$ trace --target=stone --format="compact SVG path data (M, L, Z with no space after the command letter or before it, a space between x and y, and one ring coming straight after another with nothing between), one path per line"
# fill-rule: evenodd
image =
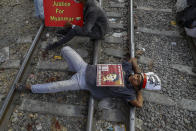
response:
M45 50L47 46L47 42L45 41L43 41L39 44L41 45L41 49L44 50Z
M196 101L195 100L185 99L184 98L178 102L179 106L184 109L192 111L196 111Z
M126 128L124 124L120 124L122 125L114 125L114 126L109 128L109 129L106 130L111 131L126 131Z
M191 67L183 65L178 64L174 64L171 66L174 70L175 69L183 73L184 73L188 74L192 76L196 76L196 73L192 72L193 67Z
M39 113L52 114L62 116L80 117L85 117L84 111L86 111L87 110L85 106L73 105L61 104L45 102L35 100L27 99L23 99L23 100L20 106L19 107L20 110L31 112Z
M121 18L122 16L122 14L117 12L106 12L106 14L108 17Z
M176 4L176 8L177 12L179 12L185 9L188 5L187 4L187 0L177 0Z
M135 127L141 130L142 130L143 121L141 119L137 118L135 118Z
M46 33L46 37L49 38L50 36L50 34L48 33Z
M172 47L173 46L176 46L178 44L175 42L171 42Z
M118 38L122 37L122 33L114 33L113 32L112 37L117 37Z
M11 128L9 129L7 130L9 131L13 131L13 129Z
M37 130L42 130L42 128L41 124L37 124L36 127Z
M20 62L22 61L18 60L8 60L8 61L0 65L0 69L18 69L20 66Z
M110 21L109 26L110 28L115 29L124 29L124 25L121 23L111 23Z
M116 23L117 19L115 18L110 18L107 20L111 23Z
M34 118L34 116L31 112L29 115L30 118Z
M137 9L141 10L152 11L161 12L172 13L172 9L156 9L147 7L137 6Z
M186 123L190 123L190 121L186 119L184 119L185 124Z
M18 118L16 117L12 119L12 123L16 123L14 122L18 121Z
M67 63L66 62L58 61L53 62L45 61L39 61L36 68L40 70L56 71L65 71L68 67Z
M58 41L57 37L54 37L52 40L53 43Z
M124 50L120 49L106 48L104 49L104 53L106 53L108 55L120 58L124 58L124 56L126 53Z
M9 47L5 47L1 49L0 50L0 64L8 60L9 60Z
M23 36L19 38L18 39L16 43L18 44L31 43L32 43L32 36L30 35L28 36Z
M196 86L196 79L190 79L189 82L191 85Z
M110 37L106 37L105 40L106 43L121 44L123 43L123 40L120 38L111 36Z
M127 32L121 32L119 33L113 33L112 36L114 37L118 37L119 38L125 36L127 36Z
M174 106L176 104L172 99L161 94L150 91L143 91L142 95L143 95L145 101L153 102L153 103L169 106Z
M139 27L135 30L139 32L154 34L157 35L162 35L172 37L180 37L181 38L182 37L179 32L175 31L169 31L161 30L151 29L143 27Z

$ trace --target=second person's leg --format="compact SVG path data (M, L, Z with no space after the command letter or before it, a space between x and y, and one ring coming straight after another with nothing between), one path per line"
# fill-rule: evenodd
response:
M66 61L68 64L70 70L75 72L79 72L81 69L86 68L87 64L77 52L70 47L68 46L64 47L63 47L61 51L61 53L63 57Z
M70 29L62 39L52 44L49 44L46 49L46 50L50 50L54 49L63 44L68 42L69 41L74 37L76 36L76 32L72 29Z
M71 79L63 81L54 82L50 83L40 84L32 85L30 89L31 89L32 93L53 93L65 91L83 90L86 90L86 85L85 87L83 83L81 86L80 82L81 83L80 81L82 80L79 80L85 76L81 76L81 74L77 73L71 77Z

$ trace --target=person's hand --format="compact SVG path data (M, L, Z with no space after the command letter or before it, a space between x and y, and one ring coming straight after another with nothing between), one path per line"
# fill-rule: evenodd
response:
M64 28L71 28L72 26L72 24L68 22L64 25Z
M135 58L131 58L129 61L132 65L135 73L141 73L141 71L137 63L137 59Z

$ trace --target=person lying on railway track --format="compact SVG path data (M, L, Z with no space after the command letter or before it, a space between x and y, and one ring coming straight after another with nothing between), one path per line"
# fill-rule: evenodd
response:
M86 36L91 38L89 39L95 40L99 39L103 39L108 29L108 23L107 18L103 9L96 4L95 0L81 0L81 1L84 5L84 13L83 11L84 17L84 24L82 27L70 24L70 23L65 24L65 25L64 29L57 32L57 34L59 34L63 35L62 39L54 43L49 43L47 47L46 46L46 50L51 50L69 41L75 36Z
M69 71L77 72L68 80L42 84L28 85L27 84L26 88L31 90L33 94L34 93L53 93L71 90L86 90L90 91L92 95L96 98L100 99L110 97L120 98L131 103L133 105L137 107L142 107L143 103L143 99L141 91L142 88L152 88L152 86L155 88L160 88L161 85L159 77L153 73L147 74L149 73L142 73L137 64L137 59L133 58L126 62L123 62L122 64L124 79L125 82L124 87L97 87L96 84L97 73L97 69L96 65L90 65L85 62L77 52L68 46L67 46L62 49L62 55L63 57L66 61L69 67ZM107 76L106 80L107 79L110 80L112 76ZM132 73L134 72L135 74ZM114 76L116 79L115 75Z

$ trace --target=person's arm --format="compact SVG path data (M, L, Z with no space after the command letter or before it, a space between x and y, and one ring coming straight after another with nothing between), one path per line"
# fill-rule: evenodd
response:
M135 58L131 58L129 61L132 65L135 73L141 73L141 69L139 67L137 63L137 59Z
M143 106L143 99L141 91L137 91L137 95L136 100L133 100L129 102L132 104L132 105L137 107L140 108Z
M97 14L94 12L90 12L87 17L87 18L83 27L77 26L74 27L75 32L76 30L77 35L85 36L86 35L91 32L92 28L94 27L95 23L97 20Z

